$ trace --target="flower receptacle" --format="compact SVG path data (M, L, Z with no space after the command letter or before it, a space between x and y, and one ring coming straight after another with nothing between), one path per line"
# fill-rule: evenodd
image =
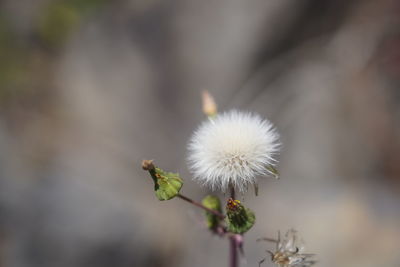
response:
M159 168L154 165L153 161L147 160L142 161L142 168L150 173L152 179L154 183L154 190L157 197L160 201L172 199L178 195L181 188L183 184L183 180L178 176L180 175L176 173L166 172Z
M248 231L254 225L255 221L255 216L254 212L247 208L243 206L239 200L235 200L231 198L229 198L226 206L227 218L226 216L227 231L237 234L242 234Z

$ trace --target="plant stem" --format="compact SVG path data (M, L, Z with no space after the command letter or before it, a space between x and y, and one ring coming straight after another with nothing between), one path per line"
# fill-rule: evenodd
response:
M238 267L238 251L237 242L234 234L230 238L230 263L229 267ZM230 197L233 199L235 199L235 189L233 185L231 185L230 188Z
M238 262L237 247L236 243L235 236L231 236L233 237L230 237L230 263L229 267L238 267Z
M230 188L230 196L234 201L235 199L235 189L233 185L231 185Z
M215 210L208 208L200 203L193 200L187 197L182 195L183 194L178 194L177 196L182 199L188 202L213 214L221 219L223 219L226 217L223 214Z

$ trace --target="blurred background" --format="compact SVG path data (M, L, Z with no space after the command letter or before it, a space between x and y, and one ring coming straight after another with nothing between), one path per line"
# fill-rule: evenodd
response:
M32 267L227 266L228 242L212 235L203 226L201 211L178 199L160 202L154 197L152 180L141 169L141 159L154 159L162 169L179 172L186 180L182 193L198 200L210 192L191 181L185 162L187 140L204 117L201 111L201 91L206 88L215 98L221 111L234 108L256 112L274 122L281 134L283 146L279 168L282 179L261 178L259 196L255 197L251 190L240 198L257 213L257 223L245 237L245 254L240 266L256 266L273 245L255 242L258 237L273 237L291 227L297 228L305 241L306 251L318 254L318 266L331 267L399 267L400 263L400 94L400 2L391 0L212 0L1 0L0 9L0 267ZM263 266L274 266L267 261Z

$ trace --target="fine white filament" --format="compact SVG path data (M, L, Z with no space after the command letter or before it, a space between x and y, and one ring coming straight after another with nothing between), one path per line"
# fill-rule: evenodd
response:
M217 115L215 118L211 118L201 124L191 138L188 147L189 153L188 160L190 169L195 179L202 184L209 187L213 190L220 190L225 192L231 184L241 192L245 192L249 184L253 184L257 182L256 175L264 175L268 173L268 166L274 166L276 161L273 157L279 152L278 134L272 124L267 120L263 119L258 115L247 112L241 112L235 110Z

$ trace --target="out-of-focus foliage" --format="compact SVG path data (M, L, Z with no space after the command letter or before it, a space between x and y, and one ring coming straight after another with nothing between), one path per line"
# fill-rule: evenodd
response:
M0 9L0 102L4 105L21 98L27 98L38 94L38 92L33 92L32 87L36 81L35 75L39 72L51 71L44 69L38 70L37 67L42 68L49 68L48 64L40 64L49 60L45 57L52 57L52 53L57 52L69 37L71 33L78 29L79 25L84 19L100 9L109 1L107 0L62 0L60 1L50 1L45 4L39 15L37 20L34 20L32 27L33 31L28 34L20 34L11 24L8 16ZM34 90L38 90L41 86L38 84Z
M16 36L9 24L0 12L0 103L3 103L12 97L21 93L28 91L29 85L28 76L29 76L27 63L28 61L29 52L18 43Z
M45 42L52 47L62 45L71 32L77 28L84 17L97 10L109 0L63 0L61 1L54 1L49 3L47 7L43 11L43 13L38 22L38 31L39 35L43 40Z

